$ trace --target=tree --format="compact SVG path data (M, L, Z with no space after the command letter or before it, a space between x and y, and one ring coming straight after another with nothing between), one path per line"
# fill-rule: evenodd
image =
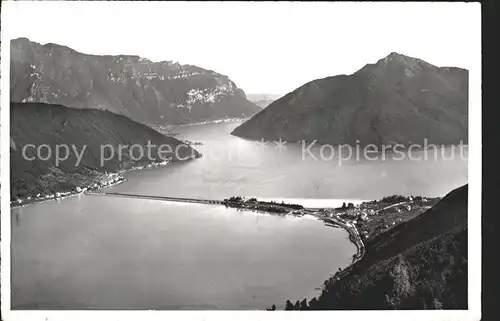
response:
M276 310L276 306L273 304L271 308L266 308L266 311L275 311ZM286 308L285 309L286 311Z
M294 305L290 302L292 301L288 300L286 301L285 310L294 310Z
M346 209L346 203L344 202L342 206L342 209Z
M319 307L319 302L315 297L311 299L309 303L309 309L314 310L318 309Z
M354 207L353 203L348 203L348 208L350 209L354 208Z
M304 298L303 300L300 304L300 310L308 310L309 308L307 302L306 298L305 300Z
M300 302L297 300L294 306L294 310L300 310Z

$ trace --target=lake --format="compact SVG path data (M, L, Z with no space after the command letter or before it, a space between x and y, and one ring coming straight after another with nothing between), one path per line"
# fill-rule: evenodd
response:
M282 308L287 299L294 301L314 296L325 280L338 269L347 266L356 250L343 229L329 227L311 217L286 217L229 209L219 205L189 204L114 197L82 195L76 197L12 209L12 309L265 309L273 304ZM338 206L345 202L360 202L394 194L440 196L467 182L467 161L459 157L414 161L351 159L339 162L339 156L322 161L320 148L313 148L305 158L301 144L286 143L281 149L274 143L262 144L228 135L239 123L219 123L176 128L179 138L204 144L194 147L204 154L202 158L165 167L132 172L126 174L127 182L107 189L109 191L149 195L220 199L232 196L256 197L266 200L286 200L312 207ZM446 155L457 155L456 151L450 150Z

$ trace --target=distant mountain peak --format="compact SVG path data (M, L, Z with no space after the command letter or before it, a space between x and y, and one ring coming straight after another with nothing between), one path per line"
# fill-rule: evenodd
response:
M396 52L392 52L387 56L390 57L394 58L401 57L408 57L402 54L400 54Z
M428 67L436 67L420 59L412 57L402 54L395 52L391 52L390 54L383 58L379 60L376 64L376 66L400 65L409 68L414 69L418 69Z
M373 64L369 64L351 75L339 75L311 81L272 103L233 131L234 135L247 138L274 140L283 139L287 141L317 141L321 143L337 144L362 145L374 144L380 146L387 144L417 142L421 143L426 139L436 144L458 144L462 141L467 142L468 110L468 72L460 68L439 68L420 59L411 57L395 52L391 53Z
M390 52L384 59L393 61L394 60L399 61L414 60L418 60L420 59L416 58L395 52Z

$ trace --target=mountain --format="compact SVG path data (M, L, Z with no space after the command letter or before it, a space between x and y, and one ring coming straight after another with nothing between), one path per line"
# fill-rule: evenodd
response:
M359 145L364 146L371 144L380 145L397 143L406 144L410 142L423 144L425 137L429 143L450 144L467 143L468 113L468 70L454 67L437 67L419 59L396 53L392 53L374 64L369 64L351 75L340 75L312 81L277 100L234 130L232 134L244 138L293 141L317 141L321 143L355 145L359 140Z
M259 107L247 100L244 91L226 76L213 71L190 65L183 65L169 61L154 62L137 56L122 55L116 56L101 56L84 54L67 47L51 43L43 45L30 41L25 38L11 40L11 102L41 102L79 108L89 108L104 109L119 113L145 124L184 124L236 117L248 117L259 111Z
M338 281L331 279L326 281L322 294L309 305L313 309L416 309L468 309L468 297L467 284L468 280L467 263L468 244L467 239L467 219L468 185L465 185L450 192L433 207L422 214L379 235L365 244L365 256L352 266L351 272Z
M10 110L11 123L10 127L11 135L11 198L16 199L36 196L37 194L52 195L58 192L74 191L77 186L89 186L105 178L105 174L153 163L160 163L167 160L177 161L200 156L198 152L174 138L165 136L147 126L134 121L125 116L106 111L94 109L78 109L41 103L11 103ZM56 164L57 152L61 161ZM151 146L148 153L148 141ZM166 146L160 151L160 145ZM119 146L124 146L120 153Z
M247 94L247 99L262 108L264 108L268 106L273 102L281 97L281 95L269 94Z

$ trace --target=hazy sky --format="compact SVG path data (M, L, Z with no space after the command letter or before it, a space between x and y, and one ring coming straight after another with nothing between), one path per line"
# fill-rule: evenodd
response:
M471 50L480 50L480 4L452 3L286 3L278 2L228 3L208 2L204 3L70 2L41 2L9 1L2 3L2 33L6 32L9 38L26 37L43 44L50 42L68 46L78 51L91 54L132 54L148 58L154 61L169 60L195 65L227 75L248 93L264 93L285 94L309 81L328 76L353 73L368 63L372 63L393 51L420 58L438 66L456 66L466 68L471 67Z

